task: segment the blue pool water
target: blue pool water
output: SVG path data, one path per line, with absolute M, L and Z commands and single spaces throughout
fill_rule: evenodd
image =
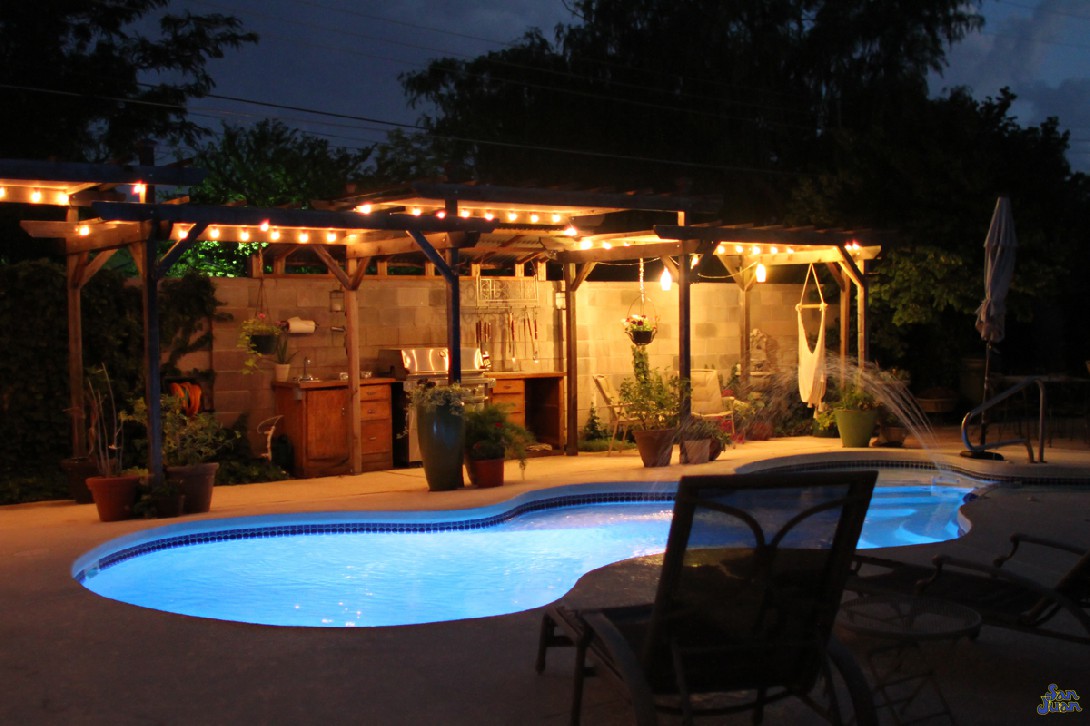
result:
M 318 627 L 351 627 L 413 624 L 498 615 L 543 606 L 563 596 L 585 572 L 625 559 L 663 551 L 672 513 L 672 488 L 623 485 L 632 501 L 600 502 L 619 491 L 613 487 L 571 487 L 523 496 L 505 504 L 476 510 L 419 513 L 361 512 L 215 520 L 159 528 L 110 542 L 82 557 L 72 571 L 81 584 L 101 596 L 144 607 L 194 616 L 261 624 Z M 903 546 L 958 537 L 957 512 L 970 488 L 924 486 L 884 486 L 876 489 L 860 542 L 860 548 Z

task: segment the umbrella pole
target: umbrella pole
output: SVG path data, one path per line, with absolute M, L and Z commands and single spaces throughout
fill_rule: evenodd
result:
M 982 403 L 986 403 L 989 399 L 990 395 L 989 376 L 990 378 L 990 365 L 992 350 L 992 345 L 990 341 L 986 345 L 986 351 L 983 381 Z M 981 413 L 981 447 L 986 447 L 987 425 L 987 409 L 985 408 Z

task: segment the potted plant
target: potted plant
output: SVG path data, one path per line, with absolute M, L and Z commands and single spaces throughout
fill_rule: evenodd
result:
M 266 313 L 261 312 L 242 322 L 237 347 L 246 351 L 247 357 L 243 364 L 243 374 L 252 374 L 258 370 L 258 364 L 263 355 L 272 355 L 275 351 L 276 341 L 281 331 L 280 325 L 271 320 Z
M 493 403 L 488 403 L 465 411 L 465 460 L 470 482 L 480 488 L 499 486 L 504 482 L 504 461 L 508 458 L 518 459 L 521 471 L 525 472 L 527 445 L 533 442 L 533 437 L 524 427 L 509 420 L 504 407 Z
M 877 420 L 878 414 L 878 404 L 874 396 L 857 384 L 848 383 L 841 390 L 839 400 L 832 405 L 843 448 L 868 448 Z
M 139 475 L 122 474 L 123 434 L 122 421 L 117 409 L 107 369 L 103 366 L 87 377 L 88 435 L 89 446 L 98 474 L 87 478 L 86 483 L 94 501 L 101 521 L 115 521 L 130 518 L 136 501 Z
M 624 378 L 619 389 L 619 395 L 627 416 L 633 421 L 632 430 L 644 467 L 669 466 L 678 421 L 681 396 L 687 386 L 677 375 L 669 376 L 656 370 L 649 370 L 637 363 L 635 377 Z
M 410 404 L 414 414 L 426 481 L 430 491 L 452 490 L 464 486 L 462 474 L 465 445 L 465 402 L 471 392 L 457 384 L 447 385 L 425 385 L 417 385 L 410 394 Z
M 773 430 L 771 424 L 767 419 L 767 403 L 761 393 L 756 391 L 750 391 L 745 400 L 736 399 L 733 407 L 734 415 L 734 425 L 733 440 L 737 443 L 741 443 L 748 439 L 754 441 L 760 441 L 769 439 Z
M 204 412 L 187 413 L 180 399 L 165 394 L 161 399 L 163 436 L 162 449 L 165 478 L 157 494 L 167 496 L 171 487 L 184 495 L 184 511 L 188 513 L 209 512 L 215 478 L 219 465 L 214 459 L 229 446 L 233 438 L 238 438 L 238 432 L 225 428 L 212 413 Z M 133 413 L 125 415 L 126 420 L 132 420 L 147 426 L 147 407 L 144 399 L 139 399 L 134 406 Z
M 711 458 L 710 454 L 713 441 L 717 441 L 721 430 L 716 420 L 693 416 L 678 429 L 678 437 L 680 444 L 680 455 L 682 463 L 694 464 L 707 463 Z
M 628 315 L 623 322 L 625 332 L 635 345 L 646 345 L 653 341 L 657 330 L 657 326 L 656 321 L 645 315 L 632 313 Z
M 288 339 L 286 333 L 280 333 L 277 337 L 275 343 L 275 380 L 279 382 L 285 382 L 289 380 L 290 372 L 290 363 L 296 353 L 288 353 Z

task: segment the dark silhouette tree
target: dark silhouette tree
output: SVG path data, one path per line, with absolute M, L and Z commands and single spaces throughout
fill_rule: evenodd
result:
M 158 19 L 157 36 L 149 16 L 168 7 L 169 0 L 48 0 L 44 2 L 0 2 L 0 107 L 0 157 L 96 161 L 132 159 L 137 144 L 149 139 L 169 143 L 194 143 L 202 130 L 186 117 L 186 101 L 206 95 L 215 85 L 206 65 L 209 60 L 223 57 L 225 51 L 257 40 L 257 35 L 244 31 L 238 18 L 219 14 L 163 13 Z

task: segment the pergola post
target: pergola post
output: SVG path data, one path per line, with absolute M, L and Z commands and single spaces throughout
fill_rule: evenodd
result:
M 577 380 L 578 371 L 577 356 L 577 343 L 575 337 L 576 325 L 575 284 L 575 263 L 564 263 L 563 268 L 565 309 L 562 336 L 564 343 L 567 376 L 566 407 L 566 434 L 565 455 L 574 456 L 578 454 L 578 403 Z

